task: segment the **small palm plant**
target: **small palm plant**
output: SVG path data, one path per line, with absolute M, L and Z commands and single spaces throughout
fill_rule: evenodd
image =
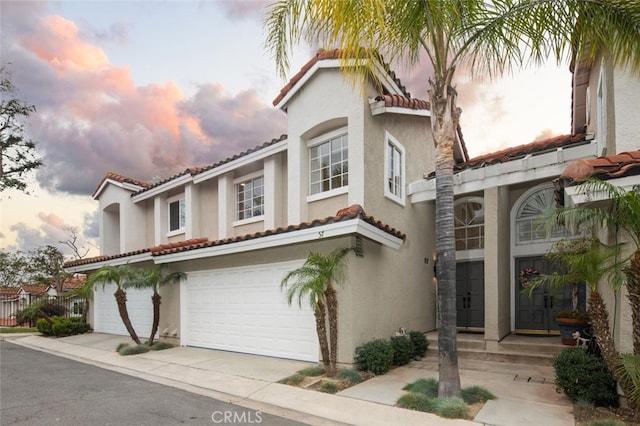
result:
M 148 346 L 152 346 L 159 326 L 161 297 L 159 293 L 159 288 L 167 284 L 181 281 L 186 279 L 186 274 L 182 272 L 173 272 L 167 275 L 163 275 L 161 264 L 149 270 L 138 269 L 133 276 L 125 284 L 125 288 L 152 289 L 153 293 L 151 298 L 153 306 L 153 321 L 149 339 L 148 340 Z
M 93 274 L 88 277 L 86 286 L 92 287 L 98 283 L 102 283 L 103 287 L 109 282 L 113 282 L 117 286 L 114 296 L 116 300 L 120 317 L 129 334 L 136 344 L 141 344 L 140 340 L 132 324 L 128 314 L 126 303 L 127 299 L 124 287 L 128 280 L 132 278 L 134 274 L 134 270 L 128 265 L 122 265 L 118 266 L 110 265 L 105 265 Z
M 349 248 L 338 248 L 326 255 L 310 252 L 305 262 L 301 267 L 286 274 L 281 283 L 281 288 L 285 289 L 289 305 L 297 297 L 299 305 L 302 306 L 302 300 L 307 296 L 314 313 L 318 338 L 323 362 L 328 377 L 334 377 L 337 372 L 338 310 L 337 293 L 333 284 L 341 283 L 346 272 L 346 264 L 345 257 L 353 249 Z M 328 333 L 326 326 L 327 320 L 329 324 Z

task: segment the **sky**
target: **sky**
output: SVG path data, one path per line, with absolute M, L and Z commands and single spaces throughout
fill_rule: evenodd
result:
M 0 0 L 0 65 L 10 72 L 11 81 L 19 90 L 18 97 L 37 108 L 26 124 L 27 137 L 35 141 L 45 164 L 29 180 L 30 195 L 8 190 L 0 193 L 0 248 L 27 251 L 49 243 L 72 255 L 61 242 L 71 238 L 70 228 L 77 232 L 77 245 L 97 256 L 98 241 L 97 202 L 91 196 L 100 180 L 110 171 L 141 180 L 171 176 L 189 167 L 213 163 L 286 134 L 286 115 L 271 104 L 287 81 L 277 75 L 275 63 L 264 47 L 266 33 L 262 22 L 270 0 L 136 1 L 22 1 Z M 457 85 L 463 135 L 471 157 L 570 131 L 571 77 L 567 67 L 553 64 L 491 81 L 458 73 Z M 392 63 L 398 77 L 415 98 L 427 99 L 426 84 L 430 65 L 424 61 L 411 67 Z M 315 53 L 316 47 L 301 45 L 293 51 L 289 77 L 294 75 Z

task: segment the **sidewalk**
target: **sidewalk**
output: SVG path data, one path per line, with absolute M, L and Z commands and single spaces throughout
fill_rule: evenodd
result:
M 473 421 L 444 419 L 432 414 L 412 411 L 394 407 L 395 401 L 403 394 L 402 387 L 420 377 L 437 377 L 437 364 L 433 361 L 412 362 L 409 366 L 396 368 L 387 374 L 373 378 L 334 395 L 302 389 L 276 382 L 309 365 L 309 363 L 197 348 L 181 347 L 131 356 L 122 356 L 114 351 L 120 342 L 129 343 L 128 337 L 92 333 L 88 334 L 55 339 L 32 335 L 0 335 L 0 338 L 20 345 L 210 397 L 242 406 L 313 425 L 351 424 L 356 425 L 412 425 L 417 424 L 440 425 L 528 425 L 563 426 L 575 425 L 571 403 L 565 396 L 557 394 L 553 386 L 553 370 L 549 367 L 535 367 L 496 362 L 460 360 L 460 373 L 463 386 L 478 385 L 485 387 L 499 398 L 494 401 L 488 401 Z

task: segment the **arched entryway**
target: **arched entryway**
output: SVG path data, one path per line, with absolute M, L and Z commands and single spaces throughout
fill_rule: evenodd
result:
M 512 289 L 513 299 L 513 328 L 516 333 L 531 334 L 558 334 L 558 328 L 554 320 L 555 312 L 572 308 L 571 287 L 562 288 L 554 291 L 547 287 L 536 288 L 531 295 L 523 293 L 523 284 L 526 288 L 526 280 L 521 279 L 538 274 L 551 274 L 558 267 L 550 263 L 544 256 L 556 241 L 570 236 L 566 229 L 559 227 L 552 230 L 549 235 L 540 220 L 541 215 L 554 206 L 553 186 L 545 184 L 533 188 L 525 192 L 518 200 L 514 206 L 512 215 L 513 243 L 512 249 L 513 257 Z M 584 309 L 586 301 L 584 286 L 581 286 L 578 299 L 579 307 Z

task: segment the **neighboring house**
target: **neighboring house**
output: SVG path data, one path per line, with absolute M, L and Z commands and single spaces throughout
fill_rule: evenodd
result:
M 100 207 L 101 256 L 66 263 L 67 271 L 90 273 L 107 264 L 128 264 L 145 267 L 163 263 L 169 271 L 187 272 L 186 282 L 162 288 L 160 335 L 186 345 L 313 361 L 319 357 L 313 316 L 307 304 L 288 306 L 279 284 L 284 274 L 302 264 L 309 251 L 327 252 L 338 246 L 357 248 L 348 259 L 348 272 L 344 286 L 339 288 L 339 363 L 352 364 L 356 348 L 373 338 L 390 336 L 399 328 L 424 331 L 436 329 L 434 260 L 435 242 L 434 150 L 428 102 L 412 99 L 385 64 L 379 64 L 375 82 L 368 83 L 363 91 L 344 79 L 336 51 L 320 51 L 290 80 L 273 103 L 288 115 L 288 134 L 218 163 L 190 169 L 154 184 L 108 172 L 93 194 Z M 542 235 L 535 222 L 536 215 L 555 202 L 553 182 L 574 159 L 593 159 L 605 150 L 616 152 L 616 142 L 599 136 L 596 116 L 585 115 L 595 101 L 614 107 L 607 97 L 614 94 L 613 85 L 603 97 L 585 96 L 584 78 L 601 72 L 596 68 L 574 72 L 573 136 L 561 136 L 469 159 L 461 133 L 455 150 L 458 323 L 461 330 L 483 332 L 489 350 L 511 332 L 546 334 L 556 332 L 550 313 L 569 301 L 560 294 L 551 309 L 544 293 L 530 299 L 519 294 L 518 273 L 525 268 L 549 269 L 543 257 L 553 241 Z M 117 315 L 112 287 L 96 288 L 92 317 L 95 331 L 127 334 Z M 127 291 L 133 321 L 140 334 L 148 333 L 151 315 L 150 292 Z

